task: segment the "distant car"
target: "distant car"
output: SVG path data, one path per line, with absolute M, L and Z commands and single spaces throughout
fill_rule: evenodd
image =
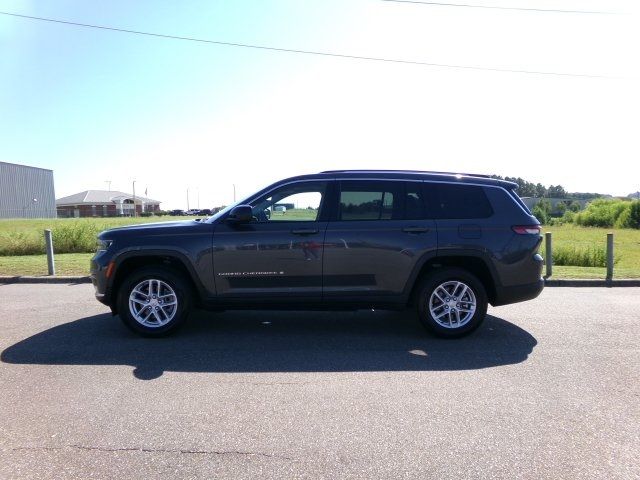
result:
M 201 209 L 203 210 L 199 210 L 198 215 L 203 216 L 210 216 L 212 215 L 212 211 L 209 209 Z
M 172 210 L 168 213 L 173 216 L 184 216 L 185 214 L 184 210 L 178 209 L 174 210 Z
M 133 330 L 146 336 L 161 336 L 183 323 L 194 306 L 215 310 L 283 308 L 288 309 L 413 309 L 424 326 L 441 337 L 460 337 L 474 331 L 484 320 L 488 303 L 498 306 L 536 298 L 543 289 L 540 225 L 516 193 L 517 184 L 482 176 L 410 171 L 332 171 L 281 180 L 206 219 L 138 225 L 111 229 L 98 235 L 98 251 L 91 261 L 91 276 L 98 300 L 109 306 Z M 269 215 L 277 204 L 302 204 L 296 215 Z
M 190 209 L 185 212 L 185 215 L 197 215 L 199 214 L 199 210 L 197 209 Z

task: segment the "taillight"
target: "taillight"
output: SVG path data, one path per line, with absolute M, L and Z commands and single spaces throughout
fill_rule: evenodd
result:
M 517 234 L 524 235 L 539 235 L 541 232 L 541 225 L 520 225 L 518 226 L 512 226 L 512 230 Z

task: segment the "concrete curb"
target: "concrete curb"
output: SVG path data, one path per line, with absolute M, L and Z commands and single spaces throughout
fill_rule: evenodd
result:
M 15 283 L 32 284 L 40 284 L 44 283 L 49 284 L 74 284 L 91 283 L 90 277 L 86 276 L 0 276 L 0 284 L 11 284 Z
M 616 279 L 611 281 L 592 279 L 577 279 L 573 280 L 569 279 L 565 280 L 561 279 L 545 279 L 545 287 L 640 287 L 640 279 Z M 72 284 L 91 283 L 90 276 L 0 276 L 0 284 L 20 283 L 29 284 L 38 284 L 42 283 L 53 284 Z
M 610 281 L 593 279 L 569 279 L 565 280 L 559 279 L 545 279 L 545 287 L 640 287 L 640 279 L 615 279 Z

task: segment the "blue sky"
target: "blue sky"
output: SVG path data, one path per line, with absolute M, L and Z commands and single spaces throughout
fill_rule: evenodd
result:
M 284 176 L 333 168 L 402 168 L 481 172 L 522 176 L 535 182 L 562 184 L 571 190 L 626 194 L 640 189 L 637 61 L 630 46 L 637 40 L 635 11 L 625 15 L 556 14 L 414 5 L 368 0 L 129 2 L 46 1 L 0 0 L 1 11 L 174 35 L 271 46 L 453 64 L 601 75 L 617 78 L 582 78 L 437 68 L 278 53 L 140 36 L 0 16 L 0 160 L 54 169 L 57 196 L 104 187 L 109 179 L 113 189 L 129 191 L 134 178 L 139 192 L 148 187 L 149 196 L 163 200 L 165 207 L 186 208 L 186 188 L 191 191 L 191 206 L 211 207 L 231 201 L 233 183 L 241 196 Z M 632 3 L 587 1 L 539 2 L 517 2 L 518 6 L 625 11 Z

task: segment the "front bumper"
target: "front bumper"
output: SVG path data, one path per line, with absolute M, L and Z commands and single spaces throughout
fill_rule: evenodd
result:
M 107 277 L 107 270 L 109 266 L 109 262 L 105 255 L 99 252 L 90 260 L 90 278 L 95 290 L 95 296 L 97 300 L 106 305 L 111 306 L 109 291 L 109 280 Z

